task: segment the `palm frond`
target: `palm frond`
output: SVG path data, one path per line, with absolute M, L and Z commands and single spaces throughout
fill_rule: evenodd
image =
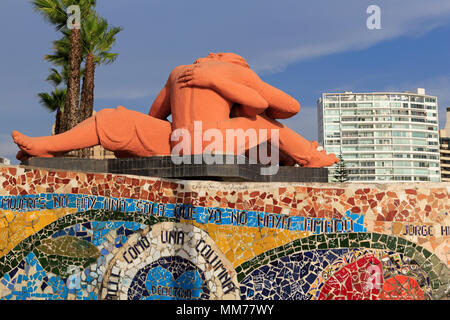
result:
M 50 82 L 52 84 L 56 87 L 60 85 L 64 80 L 63 76 L 57 69 L 53 68 L 50 68 L 51 72 L 50 74 L 46 79 L 46 81 Z
M 34 9 L 43 16 L 45 20 L 55 25 L 56 29 L 59 30 L 63 28 L 66 24 L 67 20 L 67 14 L 64 6 L 63 6 L 61 1 L 57 0 L 32 0 L 31 2 Z
M 84 20 L 86 16 L 88 16 L 96 5 L 96 0 L 31 0 L 31 3 L 34 9 L 44 17 L 44 19 L 53 24 L 57 30 L 63 30 L 67 25 L 68 16 L 67 11 L 68 7 L 72 5 L 78 5 L 80 9 L 81 20 Z
M 118 54 L 109 52 L 116 41 L 116 35 L 124 29 L 121 27 L 114 27 L 110 28 L 107 20 L 101 17 L 93 11 L 90 14 L 86 16 L 81 28 L 82 39 L 83 43 L 83 48 L 87 56 L 89 54 L 93 54 L 95 64 L 108 64 L 114 62 L 118 55 Z
M 50 112 L 54 112 L 58 110 L 58 109 L 62 111 L 64 110 L 65 99 L 66 95 L 66 89 L 61 89 L 55 88 L 51 93 L 43 92 L 39 93 L 38 95 L 39 99 L 39 103 L 46 109 Z

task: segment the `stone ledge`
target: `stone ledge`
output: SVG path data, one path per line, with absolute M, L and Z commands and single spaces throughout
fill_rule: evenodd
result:
M 70 158 L 31 158 L 22 163 L 23 165 L 40 168 L 103 173 L 125 174 L 187 180 L 205 180 L 220 181 L 241 182 L 245 181 L 252 182 L 328 182 L 328 168 L 308 168 L 280 166 L 277 173 L 273 175 L 261 175 L 261 169 L 269 167 L 259 164 L 250 164 L 247 158 L 240 156 L 234 156 L 221 159 L 223 164 L 206 164 L 201 157 L 198 158 L 193 156 L 185 157 L 185 163 L 181 164 L 174 164 L 170 156 L 159 156 L 153 157 L 122 159 L 107 159 L 101 160 Z

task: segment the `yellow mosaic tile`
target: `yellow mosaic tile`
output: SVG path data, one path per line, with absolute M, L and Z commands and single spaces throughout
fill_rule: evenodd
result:
M 297 239 L 309 236 L 311 232 L 293 231 L 283 230 L 272 228 L 263 228 L 219 225 L 211 224 L 202 224 L 195 222 L 184 220 L 182 223 L 191 224 L 208 233 L 228 259 L 233 262 L 233 266 L 236 267 L 246 261 L 251 259 L 260 254 L 277 247 L 284 245 Z
M 26 238 L 34 234 L 48 225 L 62 217 L 68 214 L 76 213 L 78 209 L 66 209 L 45 210 L 39 211 L 20 212 L 0 211 L 0 257 L 6 254 L 22 241 Z

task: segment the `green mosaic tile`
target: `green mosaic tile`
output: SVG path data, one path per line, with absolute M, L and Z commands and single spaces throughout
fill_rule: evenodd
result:
M 401 253 L 403 254 L 405 251 L 405 246 L 403 245 L 398 244 L 397 247 L 396 252 Z
M 431 280 L 431 285 L 432 289 L 437 289 L 441 286 L 440 285 L 438 280 L 433 280 L 432 282 Z
M 429 271 L 431 272 L 427 272 L 429 273 L 427 274 L 431 281 L 432 280 L 437 279 L 439 278 L 437 274 L 433 271 Z
M 397 239 L 394 237 L 388 237 L 387 244 L 388 249 L 393 251 L 397 251 L 396 250 Z
M 297 240 L 294 240 L 292 244 L 293 244 L 293 246 L 298 248 L 299 247 L 301 246 L 301 242 L 300 239 L 295 239 Z
M 450 282 L 450 272 L 446 265 L 445 265 L 441 263 L 441 264 L 438 265 L 441 267 L 440 271 L 436 271 L 436 273 L 438 273 L 440 278 L 445 279 L 447 279 L 447 282 Z
M 413 247 L 406 247 L 405 250 L 404 254 L 409 257 L 410 257 L 410 258 L 414 256 L 415 250 Z
M 272 261 L 276 260 L 278 256 L 275 254 L 273 256 L 272 254 L 269 258 L 270 261 Z
M 423 250 L 422 253 L 427 260 L 432 254 L 432 253 L 427 250 Z
M 423 256 L 422 254 L 417 251 L 414 254 L 413 259 L 420 265 L 424 264 L 426 260 Z
M 339 246 L 343 248 L 345 248 L 349 247 L 349 242 L 348 238 L 344 239 L 339 239 Z
M 382 234 L 379 240 L 379 242 L 386 243 L 387 243 L 388 239 L 387 235 L 383 234 Z
M 370 242 L 368 241 L 363 241 L 359 243 L 361 244 L 360 245 L 361 247 L 370 248 L 371 246 L 370 247 Z
M 358 237 L 358 240 L 361 241 L 366 240 L 370 240 L 370 234 L 368 233 L 357 233 Z
M 385 249 L 385 246 L 383 244 L 379 243 L 372 243 L 371 246 L 371 248 L 376 249 Z
M 346 233 L 338 233 L 337 236 L 338 239 L 348 239 L 349 237 L 350 236 Z
M 358 238 L 358 234 L 356 233 L 350 233 L 348 234 L 349 238 L 349 239 L 354 240 Z
M 307 237 L 308 241 L 308 243 L 309 245 L 317 243 L 317 237 L 318 236 L 315 235 Z
M 358 242 L 351 242 L 349 247 L 352 248 L 359 248 L 360 246 Z
M 376 242 L 380 239 L 381 235 L 377 233 L 372 233 L 372 242 Z
M 319 234 L 318 236 L 317 234 L 316 241 L 317 242 L 321 243 L 326 241 L 325 236 L 324 234 Z
M 434 254 L 432 255 L 431 256 L 430 260 L 433 265 L 436 265 L 441 263 L 440 259 Z M 428 251 L 426 250 L 424 250 L 424 255 L 425 253 L 425 251 Z
M 432 265 L 431 263 L 425 263 L 420 266 L 422 270 L 423 270 L 427 273 L 429 274 L 432 270 L 433 270 Z
M 328 241 L 328 248 L 332 249 L 334 248 L 338 248 L 339 246 L 339 244 L 338 239 L 332 239 Z
M 247 270 L 250 266 L 250 261 L 247 261 L 242 264 L 241 265 L 241 266 L 243 270 Z

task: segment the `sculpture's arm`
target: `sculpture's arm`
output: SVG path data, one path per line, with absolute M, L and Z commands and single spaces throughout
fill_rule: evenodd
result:
M 230 101 L 240 104 L 243 110 L 248 110 L 247 115 L 254 115 L 259 114 L 265 111 L 268 116 L 274 119 L 283 119 L 291 117 L 300 111 L 300 104 L 294 98 L 282 91 L 266 83 L 259 78 L 258 75 L 251 70 L 243 67 L 232 71 L 239 73 L 237 77 L 233 77 L 234 81 L 229 79 L 228 75 L 219 76 L 209 69 L 207 65 L 196 64 L 181 74 L 177 81 L 184 82 L 186 86 L 195 86 L 211 88 Z M 264 105 L 260 105 L 262 101 L 265 101 Z
M 269 104 L 257 91 L 248 86 L 236 82 L 226 78 L 215 75 L 206 68 L 200 67 L 202 66 L 198 64 L 193 66 L 184 72 L 178 77 L 177 82 L 183 83 L 181 87 L 189 87 L 194 86 L 198 87 L 209 88 L 215 91 L 225 99 L 229 101 L 240 105 L 241 114 L 247 116 L 254 116 L 262 113 L 268 108 Z
M 300 109 L 300 105 L 298 101 L 286 93 L 266 83 L 259 78 L 256 74 L 252 72 L 256 77 L 248 84 L 258 91 L 261 96 L 270 104 L 265 113 L 270 117 L 274 119 L 283 119 L 291 117 L 298 113 Z
M 221 95 L 221 96 L 230 101 L 234 103 L 239 104 L 241 109 L 242 115 L 249 116 L 255 116 L 262 113 L 267 109 L 269 105 L 267 101 L 255 90 L 249 87 L 226 79 L 218 78 L 213 81 L 211 88 Z
M 167 82 L 163 89 L 161 90 L 156 98 L 153 103 L 150 109 L 148 114 L 153 117 L 164 120 L 166 120 L 169 115 L 171 114 L 170 95 L 169 81 L 167 81 Z

